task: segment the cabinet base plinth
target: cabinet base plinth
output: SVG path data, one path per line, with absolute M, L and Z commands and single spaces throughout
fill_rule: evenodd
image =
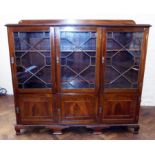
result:
M 93 133 L 94 135 L 98 135 L 102 134 L 102 132 L 103 128 L 101 127 L 92 127 L 94 131 Z
M 15 129 L 16 135 L 20 135 L 21 133 L 21 128 L 17 126 L 15 126 Z
M 62 131 L 62 129 L 64 129 L 72 127 L 80 127 L 82 126 L 88 128 L 93 129 L 94 133 L 93 131 L 93 134 L 97 134 L 96 135 L 104 133 L 103 129 L 106 129 L 110 127 L 123 127 L 132 128 L 133 130 L 132 129 L 133 134 L 138 134 L 140 128 L 139 124 L 107 124 L 103 125 L 15 125 L 16 136 L 17 135 L 21 135 L 21 129 L 31 128 L 42 127 L 47 128 L 52 130 L 52 134 L 57 135 L 63 134 Z
M 52 128 L 52 132 L 53 130 L 52 134 L 57 135 L 61 135 L 62 133 L 62 128 Z
M 138 134 L 139 132 L 140 127 L 138 126 L 136 127 L 134 127 L 133 135 L 134 134 Z

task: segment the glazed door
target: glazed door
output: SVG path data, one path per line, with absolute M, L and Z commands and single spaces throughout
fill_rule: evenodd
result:
M 19 92 L 30 92 L 34 90 L 37 92 L 37 90 L 40 91 L 50 90 L 50 94 L 55 80 L 52 78 L 56 77 L 54 75 L 54 60 L 53 55 L 54 57 L 52 44 L 53 36 L 52 34 L 53 30 L 51 27 L 51 33 L 49 28 L 47 27 L 37 27 L 39 28 L 33 27 L 23 27 L 21 28 L 15 27 L 11 30 L 10 37 L 10 42 L 11 46 L 10 50 L 11 56 L 11 63 L 13 68 L 14 88 Z
M 94 121 L 97 115 L 97 93 L 99 90 L 99 69 L 100 47 L 100 29 L 87 27 L 82 28 L 70 27 L 57 28 L 57 66 L 58 92 L 64 94 L 61 97 L 61 102 L 60 106 L 61 114 L 61 120 L 87 120 Z M 70 93 L 74 93 L 74 97 L 72 94 Z
M 10 49 L 10 55 L 12 72 L 13 78 L 14 90 L 16 97 L 21 99 L 20 100 L 16 99 L 16 112 L 19 117 L 21 121 L 24 120 L 36 122 L 45 119 L 53 121 L 53 116 L 54 112 L 53 107 L 54 107 L 53 100 L 53 94 L 52 96 L 54 86 L 55 76 L 55 68 L 54 64 L 55 64 L 54 60 L 53 43 L 54 32 L 53 28 L 43 27 L 14 27 L 8 29 Z
M 58 71 L 57 75 L 58 81 L 58 91 L 61 92 L 79 92 L 77 91 L 82 92 L 82 91 L 89 92 L 96 92 L 94 91 L 98 89 L 98 77 L 97 73 L 98 73 L 97 69 L 99 64 L 97 60 L 99 55 L 99 35 L 97 29 L 98 28 L 82 28 L 68 27 L 64 27 L 66 28 L 61 28 L 57 30 L 58 41 L 57 44 L 57 63 Z
M 142 57 L 142 53 L 144 53 L 143 43 L 144 29 L 140 28 L 121 28 L 123 29 L 115 28 L 111 29 L 109 28 L 103 32 L 106 37 L 105 42 L 106 46 L 104 47 L 103 52 L 104 61 L 102 71 L 103 71 L 102 75 L 104 75 L 102 81 L 102 93 L 101 98 L 103 109 L 103 113 L 102 117 L 104 122 L 115 123 L 123 122 L 127 121 L 129 123 L 133 123 L 137 119 L 135 115 L 139 107 L 139 99 L 140 77 L 142 70 L 141 71 L 142 62 L 141 64 Z

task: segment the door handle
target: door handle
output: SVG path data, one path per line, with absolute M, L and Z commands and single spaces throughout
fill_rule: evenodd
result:
M 56 57 L 56 60 L 57 64 L 61 62 L 60 61 L 59 57 Z

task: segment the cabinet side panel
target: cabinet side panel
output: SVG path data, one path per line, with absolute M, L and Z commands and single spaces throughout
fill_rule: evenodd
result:
M 149 32 L 149 28 L 145 28 L 144 30 L 144 34 L 143 41 L 141 49 L 142 53 L 141 60 L 140 70 L 139 77 L 139 91 L 141 95 L 143 85 L 143 81 L 145 69 L 145 65 L 147 52 L 148 38 Z
M 16 92 L 16 82 L 17 80 L 15 75 L 16 71 L 14 60 L 14 48 L 13 44 L 14 46 L 13 35 L 13 28 L 11 27 L 7 27 L 8 39 L 9 49 L 10 63 L 12 77 L 12 81 L 14 96 L 14 100 L 15 110 L 17 106 L 18 107 L 17 97 Z M 20 118 L 19 114 L 15 113 L 16 115 L 16 123 L 18 124 L 20 122 Z

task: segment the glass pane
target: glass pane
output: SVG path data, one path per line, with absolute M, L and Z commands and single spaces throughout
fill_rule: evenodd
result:
M 105 72 L 105 76 L 104 87 L 107 88 L 137 88 L 138 84 L 138 75 L 140 63 L 141 51 L 141 46 L 143 38 L 143 32 L 108 32 L 107 35 L 107 48 L 106 53 Z
M 51 80 L 51 54 L 50 41 L 49 32 L 16 32 L 14 33 L 15 51 L 16 61 L 17 71 L 18 87 L 21 88 L 50 88 L 52 87 Z
M 96 54 L 96 32 L 70 32 L 66 31 L 68 32 L 61 32 L 60 34 L 61 44 L 60 42 L 61 50 L 61 87 L 65 89 L 69 89 L 88 88 L 94 88 L 95 86 L 95 74 Z

